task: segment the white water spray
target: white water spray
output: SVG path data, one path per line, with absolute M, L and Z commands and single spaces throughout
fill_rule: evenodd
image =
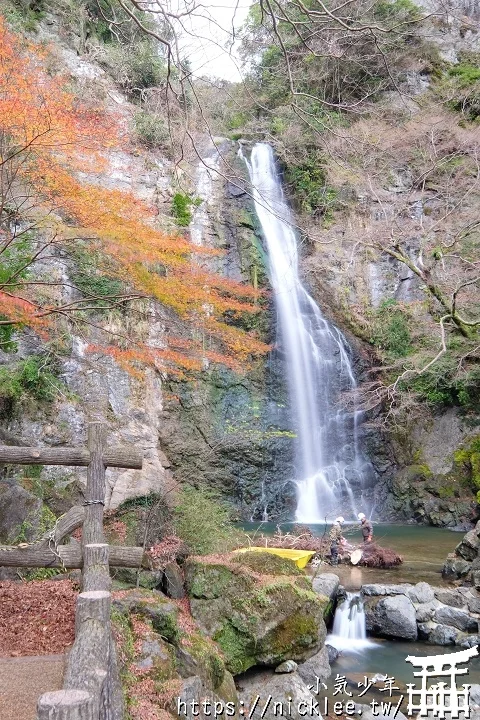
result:
M 297 445 L 296 473 L 297 499 L 296 520 L 305 523 L 318 523 L 334 513 L 357 513 L 356 501 L 361 501 L 364 478 L 369 465 L 359 453 L 357 437 L 359 413 L 346 411 L 341 406 L 339 395 L 343 392 L 351 392 L 357 387 L 349 356 L 349 349 L 345 339 L 337 328 L 326 321 L 315 302 L 299 280 L 297 244 L 288 207 L 284 199 L 280 180 L 271 147 L 263 142 L 254 146 L 248 166 L 257 214 L 261 225 L 269 257 L 270 280 L 274 291 L 278 317 L 280 339 L 287 361 L 289 394 L 296 425 Z
M 364 606 L 360 593 L 347 593 L 346 598 L 342 604 L 338 606 L 335 613 L 332 634 L 328 636 L 327 643 L 333 646 L 340 650 L 359 650 L 372 645 L 371 641 L 367 640 L 366 631 L 366 624 Z

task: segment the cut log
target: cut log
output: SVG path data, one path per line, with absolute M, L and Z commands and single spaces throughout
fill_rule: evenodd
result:
M 0 446 L 0 463 L 35 465 L 58 465 L 87 467 L 91 459 L 89 450 L 82 448 L 38 448 L 22 447 Z M 118 448 L 103 451 L 102 462 L 105 467 L 116 467 L 128 469 L 142 469 L 143 455 L 133 450 L 127 450 Z
M 74 690 L 63 690 L 48 692 L 41 696 L 37 705 L 37 720 L 92 720 L 94 703 L 92 694 L 86 691 L 72 689 Z
M 92 720 L 98 720 L 103 689 L 108 677 L 109 668 L 111 629 L 110 619 L 111 593 L 103 591 L 93 591 L 80 594 L 77 601 L 76 622 L 76 636 L 74 644 L 69 654 L 64 682 L 64 688 L 85 690 L 93 694 L 94 702 Z
M 88 544 L 83 547 L 84 558 L 82 582 L 82 588 L 83 592 L 87 592 L 91 590 L 110 590 L 111 586 L 111 580 L 109 570 L 109 548 L 108 544 Z
M 33 546 L 22 548 L 11 546 L 0 546 L 0 567 L 46 567 L 76 569 L 83 567 L 83 557 L 81 548 L 77 543 L 58 547 L 56 551 L 52 548 Z M 137 568 L 144 567 L 149 569 L 150 565 L 148 558 L 141 547 L 116 546 L 109 546 L 109 566 Z

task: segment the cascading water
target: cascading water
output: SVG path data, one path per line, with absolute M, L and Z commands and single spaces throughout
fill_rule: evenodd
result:
M 339 649 L 356 650 L 370 646 L 372 643 L 366 639 L 366 624 L 364 606 L 360 593 L 350 593 L 346 593 L 346 598 L 343 603 L 338 606 L 335 613 L 332 634 L 328 636 L 327 643 Z
M 341 405 L 339 395 L 344 392 L 352 393 L 357 386 L 349 357 L 348 343 L 338 329 L 327 321 L 299 279 L 297 244 L 289 210 L 284 198 L 271 147 L 263 143 L 254 145 L 248 166 L 257 214 L 261 225 L 268 253 L 271 283 L 274 291 L 278 316 L 280 341 L 287 359 L 289 395 L 296 424 L 297 448 L 296 472 L 297 498 L 296 519 L 301 522 L 319 523 L 334 513 L 357 513 L 356 501 L 361 501 L 364 482 L 369 466 L 358 450 L 358 425 L 360 417 L 359 412 L 347 412 Z

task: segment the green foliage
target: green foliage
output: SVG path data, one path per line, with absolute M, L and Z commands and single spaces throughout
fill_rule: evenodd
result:
M 15 282 L 19 282 L 28 278 L 28 268 L 32 255 L 32 236 L 28 233 L 24 233 L 13 241 L 7 248 L 3 249 L 0 258 L 0 286 L 8 284 L 7 290 L 12 291 L 16 287 Z M 15 329 L 13 325 L 9 324 L 7 325 L 0 325 L 0 350 L 7 352 L 16 350 L 17 344 L 13 339 Z M 0 315 L 0 320 L 6 319 L 4 315 Z M 7 208 L 5 212 L 7 218 L 9 213 Z
M 410 0 L 394 0 L 390 2 L 382 0 L 374 4 L 374 10 L 373 8 L 374 17 L 383 21 L 388 21 L 392 20 L 396 22 L 414 22 L 419 20 L 422 16 L 421 9 Z
M 315 216 L 322 216 L 329 219 L 336 206 L 337 192 L 332 188 L 327 186 L 326 181 L 325 164 L 323 160 L 313 148 L 307 158 L 297 165 L 291 164 L 285 168 L 284 176 L 295 203 L 302 211 Z
M 39 21 L 44 17 L 45 11 L 45 4 L 43 0 L 12 0 L 9 2 L 5 2 L 1 10 L 7 21 L 11 24 L 14 29 L 29 32 L 35 32 L 38 28 Z
M 173 197 L 172 202 L 172 214 L 176 220 L 177 224 L 181 226 L 188 226 L 192 219 L 192 211 L 191 209 L 192 205 L 197 206 L 201 203 L 201 199 L 192 199 L 190 195 L 180 192 L 176 192 Z
M 51 402 L 55 399 L 61 383 L 55 375 L 55 369 L 51 359 L 47 356 L 31 356 L 14 365 L 6 367 L 0 367 L 0 417 L 12 417 L 17 407 L 29 399 L 40 403 L 45 402 Z
M 159 55 L 157 47 L 147 39 L 142 39 L 130 45 L 113 44 L 106 46 L 104 53 L 99 60 L 113 76 L 122 89 L 134 99 L 140 100 L 144 90 L 153 87 L 159 86 L 166 77 L 165 63 Z
M 381 303 L 376 313 L 373 323 L 374 328 L 371 342 L 378 348 L 384 352 L 387 360 L 392 360 L 407 356 L 411 350 L 411 336 L 409 328 L 409 320 L 407 315 L 400 306 L 398 306 L 395 300 L 389 300 Z
M 134 123 L 136 135 L 139 141 L 145 146 L 149 148 L 163 147 L 168 139 L 168 132 L 164 120 L 157 114 L 149 112 L 145 110 L 139 110 L 134 117 Z
M 88 245 L 84 246 L 79 243 L 75 247 L 72 253 L 72 258 L 75 262 L 75 266 L 71 274 L 72 280 L 76 287 L 89 299 L 87 305 L 94 308 L 104 308 L 109 305 L 108 299 L 102 300 L 102 298 L 117 297 L 121 297 L 124 291 L 124 284 L 118 279 L 100 269 L 103 261 L 99 254 L 93 251 Z
M 402 384 L 403 388 L 414 390 L 422 401 L 426 401 L 431 407 L 454 406 L 459 406 L 466 412 L 478 413 L 480 409 L 480 367 L 476 366 L 462 374 L 458 375 L 458 361 L 455 354 L 447 353 L 440 358 L 437 362 L 421 375 Z
M 454 455 L 455 462 L 462 464 L 466 467 L 469 473 L 469 479 L 473 489 L 477 491 L 477 502 L 480 498 L 480 436 L 478 436 L 472 440 L 469 445 L 456 451 Z
M 98 299 L 102 297 L 117 296 L 122 294 L 123 288 L 122 282 L 118 279 L 99 274 L 90 274 L 87 272 L 76 272 L 73 278 L 76 286 L 87 296 L 94 295 L 97 299 L 93 299 L 90 304 L 104 306 L 105 303 Z
M 480 116 L 480 53 L 469 52 L 460 54 L 460 62 L 450 67 L 441 75 L 435 86 L 435 90 L 442 100 L 452 109 L 461 113 L 466 120 L 475 122 Z
M 233 546 L 238 546 L 239 533 L 234 527 L 231 518 L 232 509 L 215 491 L 205 487 L 194 488 L 185 484 L 180 491 L 178 501 L 173 514 L 173 520 L 175 532 L 185 543 L 190 553 L 198 555 L 230 550 Z

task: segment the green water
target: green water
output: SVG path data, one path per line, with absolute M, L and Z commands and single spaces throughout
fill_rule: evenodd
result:
M 365 568 L 339 565 L 334 572 L 340 576 L 343 585 L 349 590 L 359 589 L 362 584 L 377 582 L 384 583 L 415 582 L 426 581 L 433 585 L 444 585 L 441 575 L 442 567 L 447 554 L 453 551 L 463 535 L 446 529 L 415 525 L 374 524 L 374 539 L 379 545 L 391 548 L 401 555 L 405 561 L 401 566 L 387 570 Z M 271 523 L 245 523 L 242 527 L 250 534 L 257 535 L 261 533 L 269 535 L 275 532 L 276 526 Z M 358 527 L 346 525 L 344 531 L 346 539 L 353 545 L 362 544 L 362 537 Z M 325 529 L 325 525 L 313 525 L 309 527 L 315 535 L 321 536 L 330 529 Z M 330 565 L 320 566 L 320 572 L 330 571 Z M 288 532 L 292 525 L 281 525 L 282 532 Z

